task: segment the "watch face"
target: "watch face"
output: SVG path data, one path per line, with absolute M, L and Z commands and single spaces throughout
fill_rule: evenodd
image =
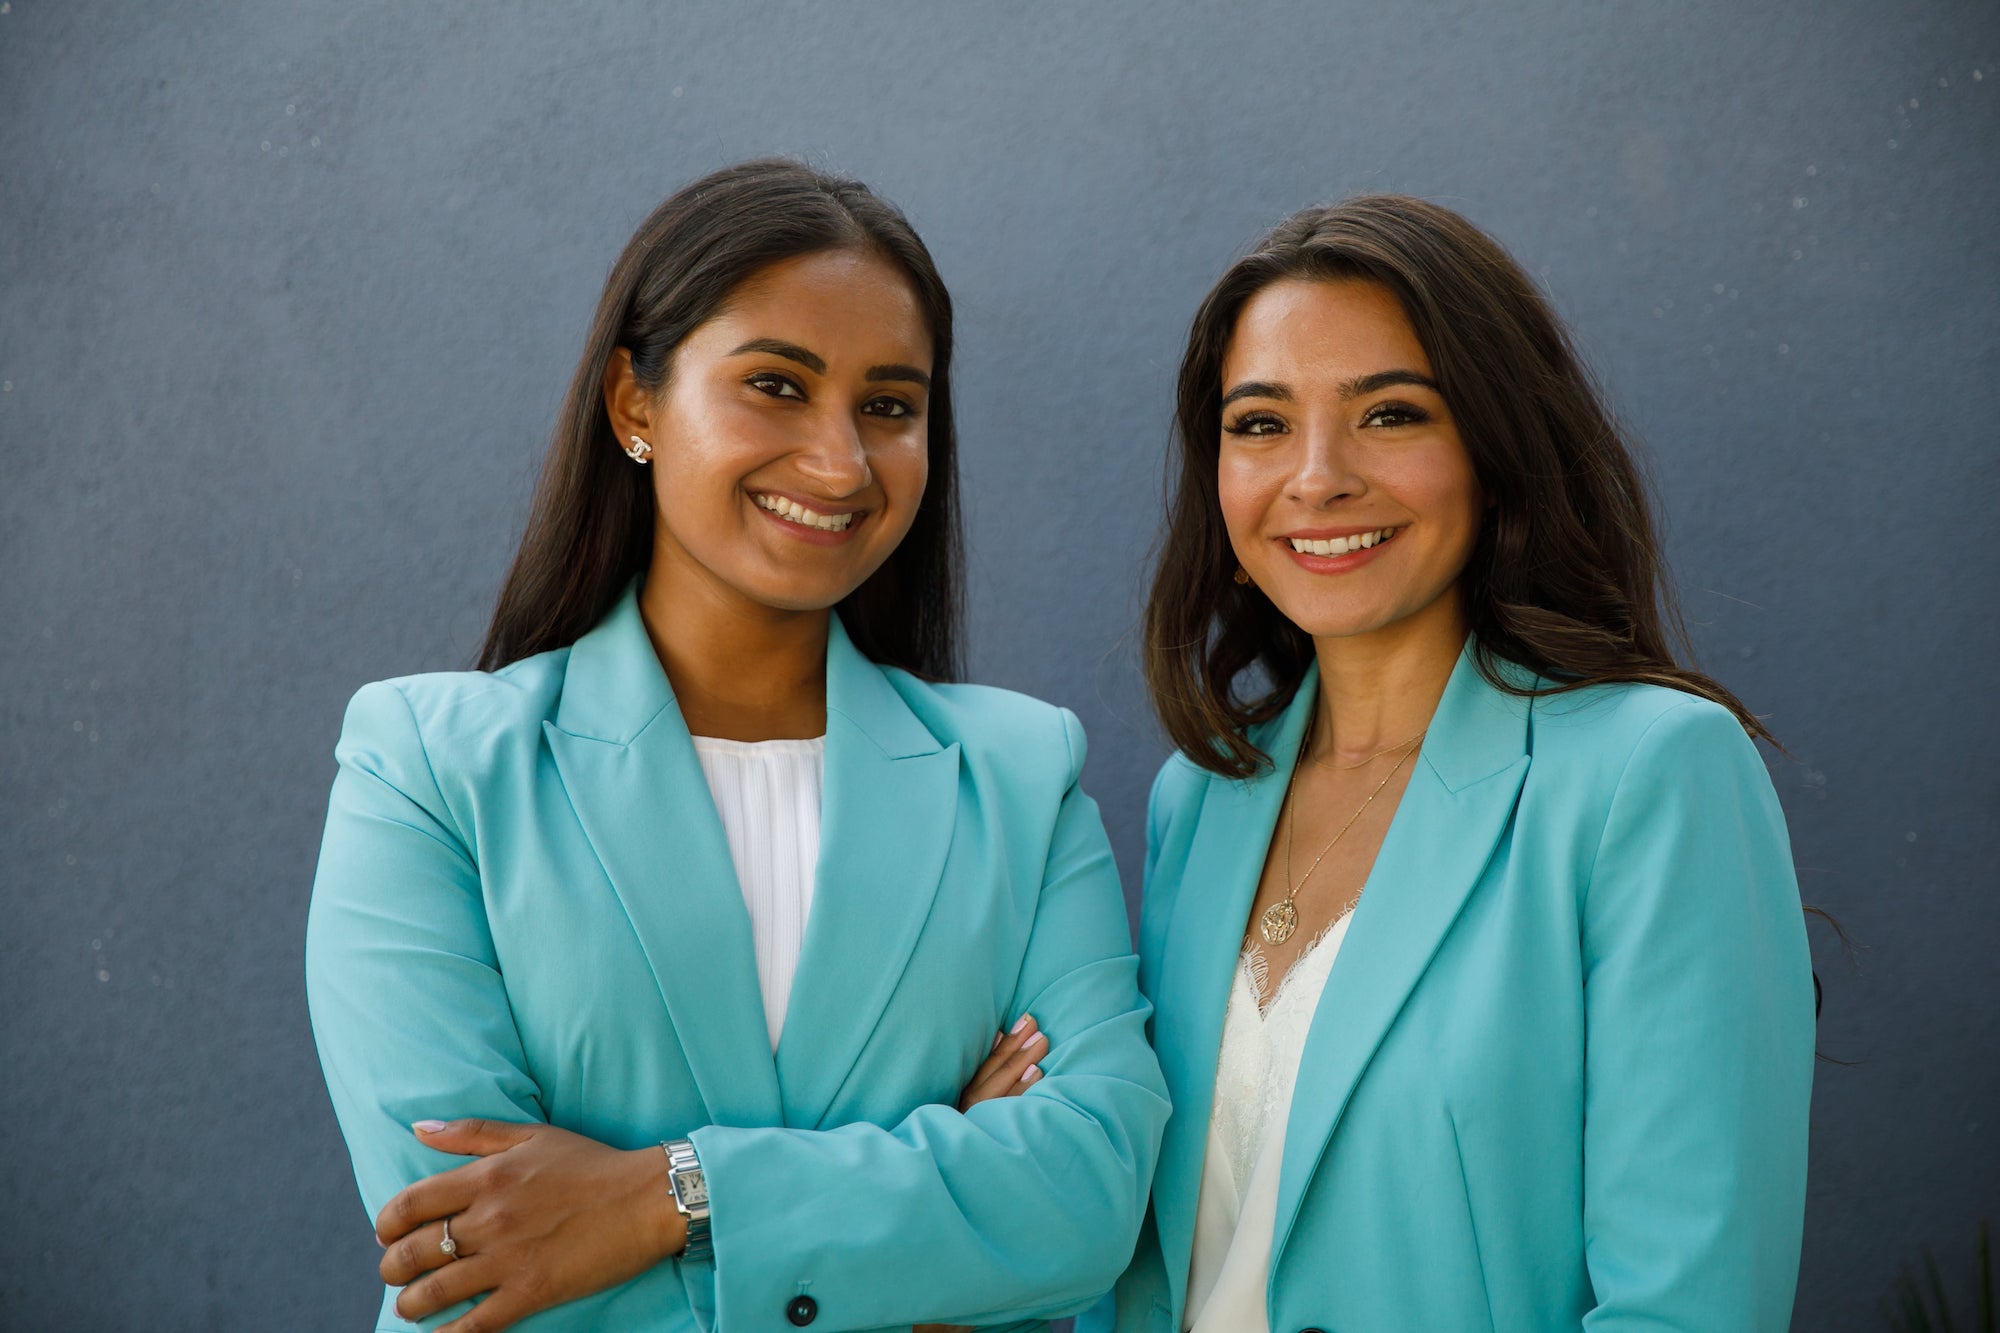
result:
M 707 1205 L 708 1199 L 704 1172 L 699 1167 L 675 1172 L 674 1179 L 677 1197 L 685 1206 L 696 1207 Z

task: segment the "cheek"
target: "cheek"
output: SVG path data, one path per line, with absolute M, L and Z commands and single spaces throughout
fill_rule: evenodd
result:
M 870 465 L 891 504 L 916 508 L 928 484 L 929 462 L 928 436 L 923 430 L 917 430 L 870 451 Z
M 1217 475 L 1218 499 L 1226 529 L 1239 546 L 1253 539 L 1278 488 L 1272 478 L 1273 469 L 1258 465 L 1261 460 L 1225 453 L 1219 462 Z

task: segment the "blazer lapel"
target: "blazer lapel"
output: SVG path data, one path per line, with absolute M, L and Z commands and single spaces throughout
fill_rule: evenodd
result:
M 779 1124 L 781 1109 L 756 971 L 750 924 L 726 840 L 692 742 L 639 614 L 635 584 L 602 622 L 571 647 L 557 719 L 544 725 L 548 745 L 579 821 L 641 942 L 703 1102 L 717 1125 Z
M 1164 1136 L 1155 1187 L 1155 1215 L 1175 1310 L 1182 1309 L 1224 1017 L 1247 918 L 1307 722 L 1317 698 L 1317 666 L 1313 666 L 1283 714 L 1268 724 L 1259 742 L 1274 766 L 1247 780 L 1209 779 L 1177 891 L 1156 986 L 1156 1043 L 1174 1109 Z
M 928 917 L 952 839 L 958 804 L 959 747 L 941 747 L 877 667 L 851 645 L 836 615 L 829 636 L 827 722 L 820 847 L 812 904 L 775 1061 L 787 1126 L 817 1128 L 829 1109 L 885 1009 Z
M 1300 1060 L 1282 1160 L 1271 1270 L 1274 1279 L 1307 1186 L 1367 1065 L 1484 871 L 1510 819 L 1529 764 L 1526 742 L 1530 700 L 1495 689 L 1478 671 L 1472 642 L 1468 641 L 1434 715 L 1424 746 L 1319 1001 Z

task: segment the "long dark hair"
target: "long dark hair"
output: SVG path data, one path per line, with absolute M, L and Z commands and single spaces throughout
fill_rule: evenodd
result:
M 610 272 L 550 444 L 523 539 L 509 569 L 477 663 L 483 671 L 573 643 L 599 621 L 652 556 L 655 508 L 647 472 L 620 456 L 603 401 L 603 375 L 616 348 L 629 348 L 636 379 L 651 391 L 664 385 L 676 347 L 747 279 L 772 262 L 829 250 L 864 248 L 880 254 L 905 272 L 925 317 L 934 347 L 927 407 L 929 481 L 909 532 L 880 568 L 838 607 L 851 640 L 869 659 L 932 679 L 949 679 L 960 673 L 962 562 L 950 372 L 953 333 L 951 300 L 929 252 L 901 212 L 857 181 L 821 173 L 790 159 L 764 159 L 729 167 L 684 186 L 655 210 L 633 235 Z
M 1687 637 L 1663 568 L 1647 489 L 1626 443 L 1565 331 L 1532 280 L 1499 244 L 1449 209 L 1409 197 L 1376 194 L 1295 213 L 1222 274 L 1195 317 L 1179 372 L 1175 437 L 1180 467 L 1145 619 L 1145 676 L 1157 710 L 1175 746 L 1200 766 L 1235 779 L 1269 764 L 1246 732 L 1286 708 L 1313 658 L 1313 641 L 1253 586 L 1239 586 L 1218 497 L 1221 366 L 1241 310 L 1251 297 L 1276 281 L 1360 279 L 1380 283 L 1397 297 L 1428 357 L 1490 505 L 1460 583 L 1484 676 L 1516 695 L 1554 693 L 1606 682 L 1645 682 L 1690 692 L 1728 706 L 1752 737 L 1771 739 L 1763 726 L 1726 687 L 1678 662 Z M 1502 660 L 1530 669 L 1544 682 L 1532 688 L 1517 684 L 1498 668 Z

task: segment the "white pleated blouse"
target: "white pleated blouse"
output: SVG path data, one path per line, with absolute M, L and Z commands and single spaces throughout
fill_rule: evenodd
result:
M 1260 951 L 1247 948 L 1239 959 L 1226 1010 L 1196 1216 L 1183 1327 L 1186 1333 L 1268 1333 L 1266 1298 L 1274 1239 L 1275 1211 L 1286 1130 L 1302 1050 L 1328 976 L 1347 932 L 1351 911 L 1334 921 L 1293 964 L 1272 996 Z
M 692 739 L 722 825 L 752 925 L 757 973 L 772 1050 L 778 1045 L 812 901 L 819 848 L 824 764 L 824 738 L 745 742 L 697 736 Z

